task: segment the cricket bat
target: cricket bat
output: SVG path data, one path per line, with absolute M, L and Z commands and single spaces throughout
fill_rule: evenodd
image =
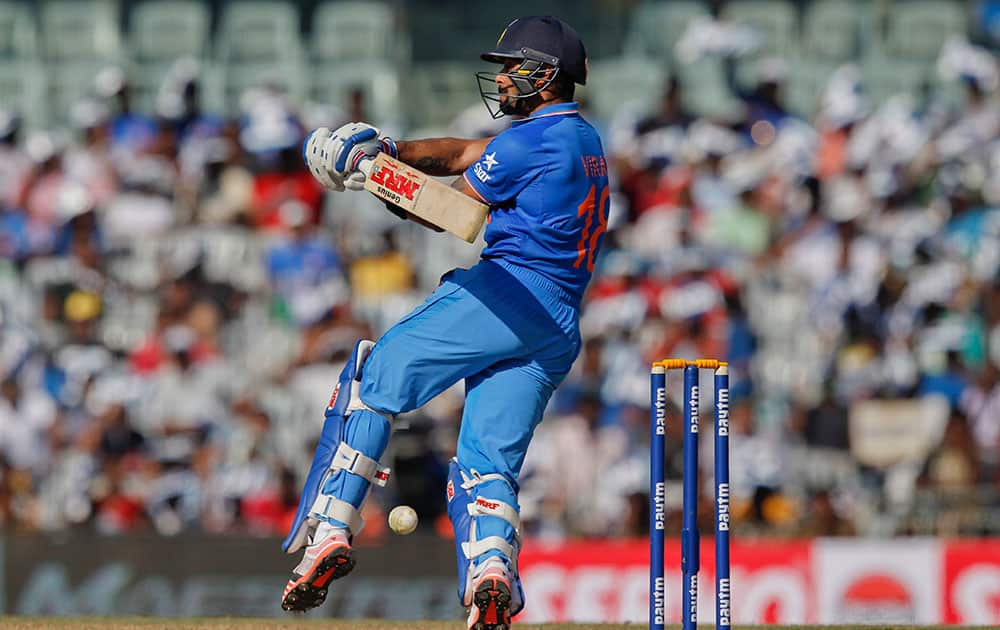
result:
M 470 243 L 474 242 L 482 228 L 489 211 L 488 206 L 382 152 L 374 159 L 363 159 L 358 169 L 366 175 L 365 189 L 381 199 L 396 205 L 407 212 L 424 221 L 452 233 Z

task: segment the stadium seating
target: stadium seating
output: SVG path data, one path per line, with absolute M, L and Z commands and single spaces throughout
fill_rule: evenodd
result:
M 646 59 L 638 62 L 635 57 L 591 62 L 589 80 L 584 92 L 590 107 L 601 119 L 609 120 L 623 107 L 645 111 L 656 107 L 666 84 L 666 63 L 657 59 Z
M 475 93 L 469 72 L 481 42 L 495 37 L 491 24 L 525 5 L 517 2 L 473 12 L 467 7 L 450 11 L 428 11 L 429 3 L 417 3 L 413 11 L 401 12 L 388 1 L 330 0 L 302 3 L 285 0 L 6 0 L 0 1 L 0 103 L 16 105 L 32 128 L 62 124 L 70 105 L 93 90 L 93 78 L 100 69 L 114 63 L 126 69 L 134 87 L 137 107 L 151 112 L 164 76 L 180 56 L 198 61 L 206 106 L 230 115 L 238 113 L 240 94 L 265 80 L 280 83 L 296 101 L 311 97 L 339 106 L 352 87 L 362 87 L 376 116 L 415 121 L 427 116 L 432 127 L 459 106 L 440 108 L 424 77 L 447 94 Z M 721 17 L 753 28 L 762 36 L 762 47 L 737 61 L 737 78 L 744 87 L 752 87 L 757 61 L 775 56 L 789 62 L 787 93 L 793 111 L 810 116 L 824 77 L 844 62 L 858 62 L 871 95 L 877 100 L 900 91 L 915 91 L 927 80 L 939 91 L 933 66 L 943 41 L 970 28 L 967 4 L 958 0 L 813 0 L 801 3 L 790 0 L 739 0 L 723 4 Z M 703 0 L 646 0 L 630 8 L 616 6 L 580 11 L 576 28 L 587 35 L 593 65 L 620 69 L 613 83 L 626 93 L 646 89 L 649 81 L 619 61 L 633 58 L 642 67 L 659 64 L 685 81 L 687 104 L 699 113 L 723 113 L 731 108 L 720 60 L 710 53 L 693 64 L 677 62 L 675 46 L 693 19 L 711 17 L 711 3 Z M 434 43 L 441 32 L 464 32 L 461 42 Z M 405 93 L 414 95 L 401 112 L 393 100 Z M 597 108 L 605 108 L 604 97 L 591 90 Z M 557 3 L 562 12 L 576 10 L 571 2 Z M 409 78 L 404 92 L 400 77 Z
M 672 59 L 674 46 L 681 37 L 691 21 L 700 17 L 706 17 L 710 14 L 705 4 L 695 1 L 684 0 L 675 2 L 644 3 L 636 7 L 632 14 L 624 45 L 624 51 L 627 56 L 650 57 L 661 59 Z
M 925 85 L 934 81 L 933 66 L 917 61 L 873 55 L 866 58 L 862 64 L 863 80 L 866 92 L 876 102 L 883 102 L 891 96 L 902 93 L 918 96 Z
M 341 108 L 346 107 L 352 90 L 360 90 L 363 94 L 365 103 L 373 123 L 387 129 L 401 129 L 404 112 L 399 105 L 405 101 L 400 89 L 400 74 L 394 64 L 388 61 L 374 60 L 352 62 L 336 67 L 321 63 L 315 64 L 313 68 L 313 82 L 310 96 L 318 102 Z M 466 79 L 471 83 L 472 79 L 469 75 Z
M 211 16 L 208 6 L 198 0 L 145 0 L 132 10 L 129 23 L 129 38 L 132 78 L 139 106 L 145 110 L 152 110 L 155 105 L 155 95 L 162 81 L 177 59 L 188 58 L 197 61 L 203 71 L 203 76 L 210 75 L 209 62 L 209 39 L 211 32 Z
M 489 121 L 476 91 L 477 51 L 496 40 L 496 22 L 528 4 L 453 3 L 443 12 L 430 0 L 366 2 L 333 0 L 0 0 L 0 103 L 20 108 L 33 132 L 0 147 L 0 359 L 7 383 L 0 394 L 0 520 L 9 531 L 190 534 L 282 535 L 338 367 L 358 336 L 377 336 L 420 302 L 447 269 L 474 264 L 480 248 L 399 220 L 369 194 L 324 194 L 297 157 L 304 128 L 360 116 L 403 138 L 493 134 L 510 120 Z M 772 143 L 767 125 L 740 134 L 752 121 L 726 83 L 724 56 L 742 49 L 721 24 L 705 29 L 681 64 L 673 44 L 693 17 L 709 15 L 709 1 L 557 3 L 544 10 L 573 17 L 593 56 L 581 108 L 602 134 L 612 177 L 608 233 L 580 314 L 581 360 L 556 391 L 521 477 L 526 536 L 642 537 L 645 484 L 649 356 L 727 356 L 732 366 L 733 479 L 734 511 L 741 536 L 793 537 L 903 534 L 942 537 L 1000 531 L 995 432 L 1000 402 L 1000 362 L 1000 166 L 986 108 L 899 107 L 871 113 L 848 76 L 827 121 L 858 123 L 843 136 L 756 106 L 746 111 L 779 121 Z M 786 105 L 808 119 L 835 68 L 855 62 L 876 101 L 930 85 L 940 95 L 936 49 L 948 34 L 965 29 L 964 4 L 942 3 L 939 15 L 922 0 L 730 0 L 726 17 L 778 34 L 742 65 L 749 73 L 774 55 L 787 63 Z M 76 143 L 38 177 L 30 167 L 72 135 L 59 131 L 75 98 L 94 91 L 96 71 L 114 64 L 131 74 L 139 108 L 151 113 L 163 75 L 187 55 L 200 62 L 207 113 L 236 114 L 242 90 L 274 77 L 291 88 L 291 99 L 260 98 L 238 129 L 218 127 L 216 116 L 169 118 L 182 132 L 151 143 L 152 121 L 140 116 L 109 120 L 109 143 Z M 459 427 L 464 391 L 460 384 L 405 420 L 410 427 L 386 458 L 419 463 L 428 474 L 406 476 L 427 500 L 426 525 L 441 515 L 445 464 Z M 913 448 L 899 464 L 883 421 L 905 427 L 917 414 L 896 402 L 915 397 L 947 399 L 951 407 L 939 449 Z M 670 75 L 679 77 L 688 117 L 650 119 Z M 567 490 L 561 464 L 581 461 L 582 452 L 615 455 L 573 472 L 609 481 Z M 964 72 L 980 53 L 955 45 L 951 77 Z M 390 486 L 372 507 L 412 501 Z M 420 52 L 407 53 L 406 33 L 421 33 Z M 357 89 L 365 94 L 361 114 L 348 109 Z M 10 404 L 11 384 L 19 393 L 30 405 Z M 609 16 L 601 38 L 589 35 Z
M 0 61 L 0 106 L 9 107 L 20 114 L 26 126 L 30 128 L 38 128 L 44 125 L 47 119 L 47 109 L 41 106 L 44 102 L 43 95 L 45 86 L 42 80 L 41 66 L 35 61 L 31 60 Z
M 781 0 L 748 0 L 726 4 L 724 14 L 726 19 L 752 27 L 761 36 L 760 49 L 756 52 L 760 56 L 787 56 L 791 53 L 798 38 L 798 20 L 795 5 Z
M 889 13 L 883 52 L 892 57 L 919 60 L 929 63 L 934 61 L 943 43 L 952 35 L 967 32 L 966 15 L 963 3 L 949 0 L 912 0 L 905 2 L 894 2 Z
M 37 59 L 37 28 L 28 7 L 19 1 L 2 1 L 0 5 L 0 106 L 12 107 L 22 113 L 30 126 L 39 126 L 45 119 L 45 110 L 39 107 L 43 90 L 42 75 Z
M 199 59 L 207 55 L 211 21 L 211 17 L 208 7 L 198 0 L 146 0 L 133 9 L 129 24 L 131 55 L 136 62 L 168 62 L 180 57 L 190 56 Z
M 728 89 L 722 61 L 716 58 L 703 58 L 693 63 L 685 64 L 678 67 L 679 78 L 684 88 L 684 101 L 687 107 L 694 113 L 705 116 L 728 117 L 738 105 L 735 98 Z
M 37 54 L 37 32 L 34 22 L 27 6 L 20 2 L 13 0 L 0 1 L 0 59 L 5 60 L 28 57 Z
M 942 45 L 949 37 L 967 31 L 967 21 L 964 6 L 960 1 L 913 0 L 906 2 L 894 2 L 885 13 L 885 29 L 873 29 L 862 58 L 862 65 L 865 87 L 872 100 L 879 103 L 896 94 L 904 93 L 919 97 L 931 90 L 952 97 L 947 91 L 948 86 L 941 86 L 935 68 L 935 63 Z
M 39 6 L 40 52 L 45 65 L 45 103 L 50 109 L 50 122 L 65 122 L 72 104 L 93 92 L 94 78 L 102 68 L 122 61 L 123 53 L 119 24 L 119 8 L 117 3 L 110 0 L 48 0 Z
M 405 37 L 395 29 L 395 14 L 389 6 L 380 2 L 337 1 L 324 3 L 317 8 L 311 22 L 311 54 L 316 63 L 340 63 L 361 60 L 391 60 L 398 63 L 408 62 L 409 52 Z
M 317 101 L 341 108 L 346 107 L 351 91 L 361 90 L 367 108 L 375 123 L 389 129 L 401 129 L 403 115 L 400 106 L 400 68 L 407 65 L 410 53 L 408 38 L 396 29 L 394 13 L 388 5 L 379 2 L 335 1 L 322 3 L 316 10 L 311 21 L 310 47 L 312 75 L 310 96 Z
M 226 112 L 235 115 L 239 109 L 239 99 L 244 91 L 265 82 L 281 86 L 294 99 L 301 101 L 306 94 L 306 78 L 303 72 L 305 57 L 300 41 L 299 15 L 294 4 L 289 2 L 245 0 L 231 2 L 225 5 L 218 34 L 217 60 L 222 66 Z
M 790 64 L 784 95 L 790 111 L 807 118 L 817 110 L 822 94 L 831 74 L 839 67 L 839 63 L 816 58 L 802 57 L 798 63 Z
M 758 48 L 737 61 L 737 76 L 741 84 L 746 87 L 752 86 L 756 81 L 757 62 L 763 59 L 775 58 L 790 59 L 799 41 L 799 28 L 796 8 L 790 3 L 779 0 L 749 0 L 745 2 L 736 2 L 727 4 L 722 17 L 733 22 L 751 27 L 759 37 Z
M 480 63 L 436 62 L 416 65 L 403 83 L 409 112 L 413 119 L 421 125 L 432 126 L 445 126 L 463 110 L 479 101 L 475 73 L 484 68 Z
M 835 0 L 816 0 L 805 7 L 803 12 L 801 37 L 792 55 L 796 62 L 789 65 L 789 73 L 785 94 L 788 105 L 792 111 L 808 117 L 815 111 L 821 94 L 831 73 L 841 65 L 858 58 L 864 39 L 863 34 L 866 22 L 866 9 L 872 7 L 871 3 Z
M 119 29 L 119 15 L 117 3 L 110 0 L 46 0 L 40 7 L 41 42 L 43 56 L 50 61 L 117 60 L 121 53 L 121 41 Z
M 855 56 L 858 50 L 861 22 L 858 3 L 838 0 L 817 0 L 806 7 L 803 18 L 801 45 L 800 50 L 807 58 L 832 62 L 842 62 Z

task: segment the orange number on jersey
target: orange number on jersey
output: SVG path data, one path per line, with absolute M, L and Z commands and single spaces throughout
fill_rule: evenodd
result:
M 586 258 L 588 271 L 593 272 L 595 263 L 594 258 L 599 238 L 605 232 L 607 225 L 607 208 L 609 196 L 609 190 L 607 186 L 602 188 L 598 201 L 596 193 L 596 185 L 592 185 L 588 194 L 578 208 L 578 218 L 586 213 L 587 217 L 583 232 L 578 245 L 578 254 L 573 268 L 579 268 Z M 591 234 L 595 213 L 597 217 L 598 223 Z

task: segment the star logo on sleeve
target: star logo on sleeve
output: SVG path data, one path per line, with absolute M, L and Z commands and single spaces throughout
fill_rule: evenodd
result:
M 496 151 L 488 154 L 484 154 L 483 161 L 487 171 L 491 170 L 493 166 L 498 164 L 498 160 L 496 158 Z

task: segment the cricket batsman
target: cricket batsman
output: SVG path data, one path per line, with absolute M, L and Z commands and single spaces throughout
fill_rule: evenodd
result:
M 518 479 L 530 439 L 552 393 L 567 374 L 581 347 L 578 324 L 581 299 L 590 279 L 608 218 L 609 194 L 606 163 L 599 135 L 580 115 L 574 99 L 575 84 L 584 84 L 588 75 L 585 48 L 576 31 L 558 18 L 534 16 L 512 20 L 483 60 L 500 65 L 499 71 L 477 73 L 481 95 L 492 116 L 514 116 L 513 126 L 493 138 L 474 140 L 447 138 L 395 142 L 367 123 L 351 123 L 334 131 L 323 128 L 313 131 L 302 148 L 313 175 L 330 190 L 362 189 L 365 178 L 358 163 L 384 151 L 415 168 L 435 176 L 458 175 L 453 187 L 491 207 L 481 259 L 473 268 L 451 270 L 425 302 L 387 331 L 377 342 L 358 340 L 326 410 L 321 436 L 292 529 L 282 548 L 289 554 L 305 550 L 283 594 L 282 608 L 302 612 L 323 603 L 331 581 L 347 575 L 355 565 L 350 541 L 364 526 L 359 512 L 372 484 L 385 485 L 389 471 L 378 462 L 387 445 L 395 415 L 416 409 L 459 380 L 466 380 L 465 403 L 456 456 L 450 463 L 447 498 L 456 541 L 460 600 L 469 610 L 468 629 L 505 630 L 525 603 L 517 566 L 520 543 Z

